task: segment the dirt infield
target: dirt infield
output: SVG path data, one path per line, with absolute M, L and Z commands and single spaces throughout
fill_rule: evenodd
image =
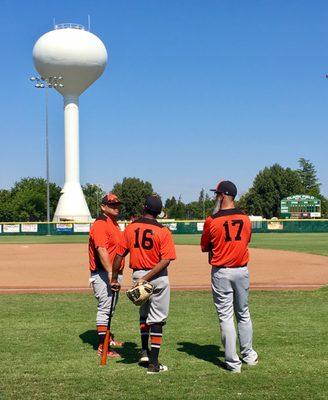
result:
M 1 278 L 0 287 L 0 293 L 46 292 L 71 291 L 88 291 L 88 263 L 87 246 L 83 244 L 40 244 L 24 245 L 12 244 L 0 246 L 0 274 Z M 251 289 L 314 289 L 328 283 L 328 257 L 293 252 L 257 249 L 251 249 L 251 261 L 249 265 L 251 280 Z M 170 267 L 170 278 L 172 289 L 210 289 L 210 267 L 207 263 L 207 255 L 200 252 L 198 246 L 180 245 L 177 249 L 177 259 Z M 125 269 L 124 287 L 129 287 L 131 280 L 131 269 Z

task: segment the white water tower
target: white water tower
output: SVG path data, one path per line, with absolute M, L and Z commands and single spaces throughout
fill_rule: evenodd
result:
M 36 70 L 45 80 L 49 77 L 59 76 L 63 77 L 64 86 L 55 88 L 64 98 L 64 120 L 65 142 L 65 180 L 61 196 L 54 215 L 54 221 L 74 220 L 79 221 L 89 221 L 91 216 L 80 185 L 79 166 L 79 96 L 95 81 L 100 77 L 104 70 L 107 62 L 107 51 L 102 41 L 96 36 L 90 32 L 85 30 L 83 26 L 75 24 L 61 24 L 54 27 L 56 28 L 40 37 L 33 48 L 33 59 Z

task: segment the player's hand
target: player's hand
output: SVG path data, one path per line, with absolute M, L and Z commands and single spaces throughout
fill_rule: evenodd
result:
M 135 283 L 133 287 L 135 287 L 144 283 L 144 282 L 148 282 L 144 279 L 140 278 L 141 279 L 138 279 Z
M 116 280 L 112 280 L 111 283 L 111 287 L 112 291 L 116 292 L 120 291 L 121 287 L 120 283 Z

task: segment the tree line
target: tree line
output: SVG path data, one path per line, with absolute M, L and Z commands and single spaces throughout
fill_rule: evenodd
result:
M 280 204 L 281 200 L 289 196 L 298 194 L 311 195 L 321 200 L 322 216 L 328 218 L 328 199 L 322 195 L 320 190 L 321 184 L 317 177 L 317 172 L 313 163 L 309 160 L 301 158 L 298 161 L 299 168 L 295 170 L 283 167 L 277 163 L 269 167 L 266 167 L 257 174 L 252 184 L 251 188 L 236 201 L 236 206 L 250 215 L 256 215 L 269 219 L 273 217 L 280 217 Z M 167 200 L 165 204 L 166 211 L 169 218 L 184 219 L 202 219 L 204 214 L 206 216 L 210 215 L 214 206 L 214 201 L 202 190 L 197 201 L 185 204 L 178 198 L 173 197 Z
M 317 177 L 317 172 L 313 163 L 303 158 L 298 159 L 299 168 L 295 170 L 288 168 L 284 168 L 278 164 L 275 164 L 270 167 L 266 167 L 258 173 L 254 180 L 251 188 L 241 197 L 237 203 L 239 208 L 243 209 L 250 215 L 260 215 L 266 218 L 280 217 L 280 201 L 289 196 L 298 194 L 311 195 L 321 200 L 322 213 L 322 217 L 328 217 L 328 199 L 321 194 L 320 188 L 321 184 Z
M 302 158 L 298 159 L 299 168 L 295 170 L 289 168 L 285 168 L 278 164 L 266 167 L 257 174 L 250 189 L 236 201 L 236 205 L 250 215 L 258 215 L 268 218 L 280 217 L 280 201 L 285 197 L 296 194 L 305 194 L 315 196 L 321 200 L 323 217 L 328 217 L 328 199 L 321 194 L 319 182 L 314 164 L 308 160 Z M 45 221 L 47 213 L 46 206 L 46 180 L 42 178 L 24 178 L 14 184 L 11 189 L 0 189 L 0 221 L 4 222 L 13 221 Z M 142 211 L 142 207 L 145 196 L 155 194 L 151 183 L 134 177 L 125 177 L 121 182 L 117 182 L 110 191 L 114 192 L 123 202 L 121 209 L 121 218 L 128 220 L 139 215 Z M 181 196 L 168 198 L 164 203 L 165 217 L 175 219 L 203 219 L 212 213 L 214 205 L 214 198 L 209 196 L 204 189 L 201 189 L 197 199 L 188 203 L 183 202 Z M 90 211 L 93 218 L 97 217 L 101 211 L 99 205 L 105 192 L 100 185 L 89 183 L 82 186 L 82 188 Z M 54 183 L 50 183 L 50 216 L 52 220 L 60 195 L 61 188 Z

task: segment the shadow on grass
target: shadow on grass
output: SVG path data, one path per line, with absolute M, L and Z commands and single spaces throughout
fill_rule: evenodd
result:
M 132 342 L 125 342 L 124 347 L 118 350 L 122 358 L 117 361 L 119 363 L 127 364 L 131 364 L 138 363 L 139 359 L 139 353 L 138 348 L 136 343 Z
M 190 355 L 200 359 L 214 364 L 223 368 L 225 366 L 224 362 L 220 361 L 218 357 L 224 357 L 224 352 L 220 351 L 220 347 L 216 345 L 201 345 L 189 342 L 179 342 L 178 345 L 183 347 L 176 349 L 181 352 L 184 352 Z
M 96 330 L 88 330 L 79 335 L 79 336 L 83 343 L 86 343 L 92 346 L 94 350 L 97 350 L 98 346 L 98 335 Z
M 125 342 L 123 348 L 114 349 L 123 357 L 116 362 L 127 364 L 137 363 L 139 358 L 138 348 L 136 343 L 132 342 Z M 96 330 L 88 330 L 79 335 L 79 337 L 83 343 L 89 344 L 94 350 L 98 350 L 98 336 Z

